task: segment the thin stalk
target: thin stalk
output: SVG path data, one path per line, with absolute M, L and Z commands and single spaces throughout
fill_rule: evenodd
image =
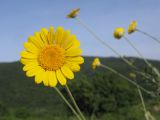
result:
M 84 27 L 87 31 L 95 37 L 97 41 L 98 41 L 103 45 L 108 48 L 119 57 L 128 65 L 132 68 L 137 70 L 140 71 L 137 67 L 128 60 L 125 58 L 120 54 L 113 48 L 103 40 L 93 31 L 85 24 L 84 25 L 84 21 L 83 23 L 82 20 L 80 18 L 76 17 L 75 19 L 77 20 L 80 25 Z M 139 74 L 141 75 L 146 78 L 146 75 L 144 74 Z
M 149 34 L 138 29 L 135 30 L 138 31 L 138 32 L 143 34 L 149 37 L 155 41 L 160 44 L 160 40 L 153 36 Z
M 73 113 L 74 115 L 75 113 L 75 117 L 76 116 L 78 120 L 82 120 L 78 114 L 74 109 L 70 103 L 68 101 L 57 87 L 54 87 L 54 88 L 56 91 L 67 105 L 71 110 Z
M 138 88 L 138 92 L 141 100 L 144 112 L 145 113 L 147 113 L 146 106 L 145 105 L 144 98 L 143 98 L 141 90 L 140 91 L 139 87 L 136 88 Z
M 100 66 L 114 73 L 115 74 L 116 74 L 122 78 L 128 81 L 137 87 L 141 88 L 140 89 L 148 94 L 149 94 L 154 97 L 155 97 L 155 94 L 154 93 L 149 91 L 142 87 L 132 80 L 122 74 L 118 72 L 112 68 L 108 66 L 101 64 L 100 65 Z
M 96 109 L 94 109 L 91 115 L 91 116 L 90 120 L 94 120 L 95 116 L 95 113 Z
M 140 97 L 143 108 L 144 112 L 144 117 L 145 115 L 146 120 L 149 120 L 148 116 L 146 116 L 147 114 L 147 112 L 144 100 L 141 90 L 138 88 L 138 90 Z
M 83 120 L 86 120 L 84 116 L 78 106 L 69 88 L 67 84 L 65 87 L 67 92 L 73 103 L 77 111 Z
M 131 67 L 136 68 L 133 64 L 122 56 L 112 47 L 104 41 L 93 31 L 85 24 L 80 20 L 81 19 L 77 17 L 75 18 L 87 31 L 95 37 L 97 41 L 98 41 L 103 45 L 108 48 L 114 53 L 118 56 L 126 63 L 131 66 Z
M 146 74 L 146 73 L 134 70 L 134 72 L 143 76 L 146 76 L 147 79 L 149 79 L 153 77 L 149 74 Z
M 143 107 L 144 115 L 146 119 L 147 120 L 149 119 L 146 117 L 147 111 L 146 107 L 142 93 L 139 87 L 137 87 L 138 92 L 140 97 L 141 102 Z M 136 81 L 135 77 L 134 80 Z
M 145 59 L 143 55 L 141 53 L 130 40 L 126 37 L 123 38 L 127 41 L 127 42 L 137 53 L 144 61 L 148 66 L 149 67 L 152 69 L 157 76 L 160 76 L 160 74 L 157 68 L 155 68 L 152 64 L 147 61 L 147 59 Z
M 141 53 L 130 40 L 126 37 L 123 38 L 127 41 L 127 42 L 137 53 L 145 62 L 150 68 L 152 66 L 144 57 Z

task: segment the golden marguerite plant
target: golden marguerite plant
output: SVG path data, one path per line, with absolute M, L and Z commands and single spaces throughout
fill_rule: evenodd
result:
M 42 83 L 42 81 L 45 86 L 55 87 L 56 86 L 58 82 L 62 85 L 66 85 L 67 81 L 67 79 L 73 79 L 74 77 L 74 73 L 72 72 L 76 72 L 80 70 L 80 66 L 78 66 L 84 62 L 83 56 L 82 58 L 81 56 L 82 50 L 79 48 L 80 44 L 75 35 L 71 34 L 69 30 L 65 30 L 61 27 L 58 27 L 54 32 L 54 27 L 50 27 L 48 31 L 46 28 L 42 28 L 39 32 L 35 32 L 35 34 L 34 35 L 29 37 L 27 42 L 24 43 L 24 46 L 25 50 L 23 50 L 20 54 L 21 58 L 20 60 L 22 64 L 24 64 L 23 70 L 26 71 L 26 75 L 29 77 L 35 77 L 35 82 L 38 84 Z

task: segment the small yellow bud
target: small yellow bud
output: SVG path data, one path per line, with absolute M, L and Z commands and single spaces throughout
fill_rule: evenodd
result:
M 73 18 L 77 17 L 78 14 L 80 10 L 80 8 L 76 8 L 78 9 L 73 9 L 67 16 L 67 18 Z
M 128 28 L 128 34 L 130 34 L 136 31 L 137 26 L 137 22 L 136 21 L 132 21 Z
M 92 63 L 92 68 L 95 69 L 96 69 L 96 67 L 101 65 L 99 58 L 95 58 Z
M 123 37 L 125 33 L 125 32 L 124 28 L 116 28 L 114 32 L 114 37 L 117 39 L 119 39 Z

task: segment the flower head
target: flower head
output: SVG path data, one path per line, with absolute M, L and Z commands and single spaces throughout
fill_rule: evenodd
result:
M 128 34 L 130 34 L 136 31 L 137 26 L 137 22 L 136 21 L 132 21 L 128 28 Z
M 77 17 L 78 14 L 80 10 L 80 8 L 76 8 L 78 9 L 73 9 L 67 16 L 67 18 L 73 18 Z
M 95 69 L 96 69 L 96 67 L 101 65 L 99 58 L 95 58 L 92 63 L 92 68 Z
M 44 28 L 39 32 L 35 32 L 35 34 L 34 35 L 29 37 L 27 42 L 24 43 L 24 48 L 26 49 L 22 51 L 20 55 L 21 55 L 21 63 L 24 64 L 23 70 L 26 71 L 26 75 L 29 77 L 35 77 L 35 81 L 38 85 L 39 84 L 43 82 L 45 86 L 49 86 L 52 87 L 56 86 L 58 82 L 62 85 L 65 85 L 67 81 L 67 77 L 69 79 L 73 79 L 74 77 L 74 73 L 72 72 L 76 72 L 80 70 L 80 66 L 79 65 L 83 63 L 84 59 L 80 56 L 82 52 L 83 51 L 79 48 L 80 44 L 81 43 L 77 40 L 75 35 L 70 34 L 70 31 L 68 30 L 65 31 L 62 27 L 58 27 L 56 31 L 55 32 L 53 27 L 49 27 L 51 28 L 48 30 Z
M 123 37 L 125 33 L 125 32 L 124 28 L 116 28 L 114 32 L 114 37 L 117 39 L 119 39 Z

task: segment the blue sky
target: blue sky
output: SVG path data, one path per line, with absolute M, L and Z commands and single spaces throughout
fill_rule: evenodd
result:
M 23 51 L 23 43 L 27 40 L 28 36 L 33 35 L 34 32 L 39 31 L 43 27 L 49 28 L 52 24 L 55 27 L 62 26 L 66 29 L 70 29 L 72 33 L 77 35 L 77 37 L 81 42 L 81 47 L 83 50 L 83 55 L 102 56 L 116 56 L 112 51 L 106 48 L 98 42 L 96 41 L 94 37 L 87 32 L 83 27 L 78 24 L 78 22 L 73 19 L 66 19 L 66 15 L 71 9 L 79 7 L 81 10 L 79 16 L 82 20 L 96 32 L 100 37 L 123 55 L 128 56 L 137 56 L 134 50 L 123 40 L 118 41 L 113 38 L 113 32 L 116 27 L 123 27 L 127 28 L 129 23 L 133 20 L 137 20 L 139 29 L 147 32 L 159 38 L 160 38 L 160 23 L 159 25 L 160 17 L 160 0 L 0 0 L 0 16 L 1 14 L 0 25 L 0 62 L 10 61 L 14 61 L 20 58 L 19 54 L 22 49 Z M 155 42 L 147 37 L 144 36 L 139 33 L 135 33 L 128 37 L 133 42 L 146 58 L 155 59 L 160 59 L 160 45 Z

